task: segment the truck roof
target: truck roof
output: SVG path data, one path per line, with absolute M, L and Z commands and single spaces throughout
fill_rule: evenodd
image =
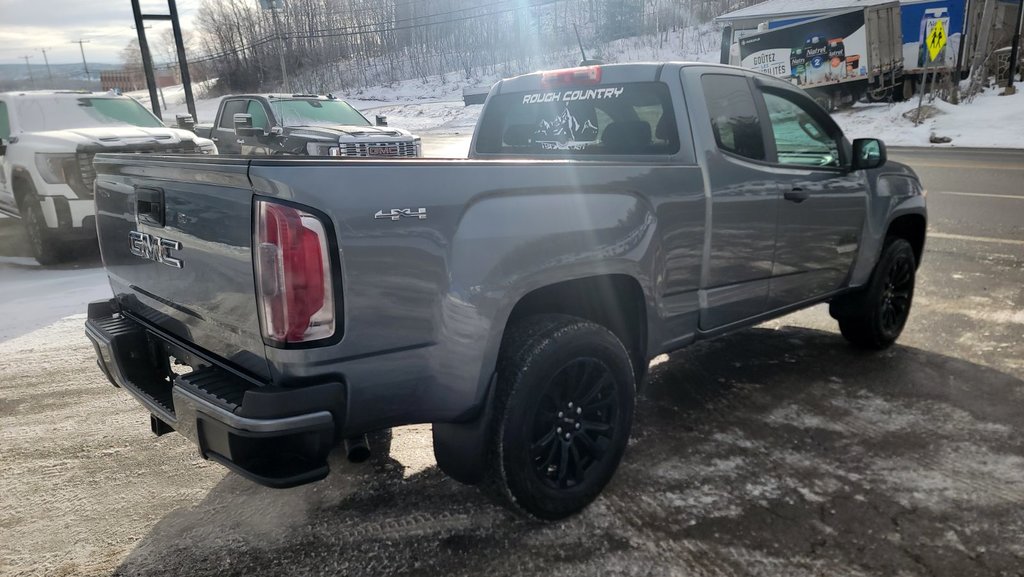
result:
M 545 75 L 570 71 L 580 71 L 592 68 L 600 69 L 600 81 L 594 83 L 625 83 L 658 81 L 665 66 L 673 66 L 677 69 L 694 66 L 723 68 L 731 70 L 741 70 L 745 73 L 756 75 L 772 80 L 779 80 L 773 76 L 749 69 L 715 63 L 691 61 L 672 61 L 668 62 L 650 62 L 606 64 L 539 71 L 502 80 L 499 85 L 498 93 L 507 93 L 558 87 L 554 85 L 546 86 L 543 79 Z M 578 88 L 586 86 L 586 82 L 578 83 L 571 82 L 564 85 Z
M 120 93 L 112 91 L 97 92 L 84 90 L 33 90 L 31 91 L 20 91 L 0 92 L 0 97 L 11 99 L 30 99 L 42 97 L 59 98 L 80 98 L 87 96 L 94 98 L 117 98 L 126 96 Z
M 326 95 L 310 94 L 269 93 L 249 93 L 247 94 L 233 94 L 224 96 L 223 98 L 265 98 L 271 100 L 277 99 L 282 100 L 342 100 L 331 94 Z

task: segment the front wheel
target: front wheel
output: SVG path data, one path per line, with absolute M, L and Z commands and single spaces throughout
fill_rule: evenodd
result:
M 595 499 L 612 477 L 626 448 L 633 416 L 635 379 L 629 355 L 617 337 L 607 329 L 590 321 L 565 315 L 540 315 L 523 320 L 514 326 L 503 344 L 499 365 L 487 487 L 513 509 L 537 518 L 551 520 L 563 518 L 579 511 Z
M 56 239 L 48 226 L 42 213 L 39 200 L 32 196 L 28 196 L 22 206 L 22 213 L 29 242 L 33 255 L 39 264 L 46 266 L 60 263 L 66 258 L 64 248 L 60 242 Z
M 832 303 L 830 310 L 838 322 L 842 335 L 852 344 L 861 348 L 880 350 L 891 346 L 902 332 L 908 318 L 913 298 L 915 283 L 916 261 L 914 252 L 909 242 L 901 238 L 891 238 L 887 241 L 866 288 L 858 293 L 841 297 Z

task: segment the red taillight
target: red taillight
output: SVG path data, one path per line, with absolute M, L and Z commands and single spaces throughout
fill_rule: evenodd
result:
M 598 84 L 601 80 L 601 66 L 588 66 L 551 71 L 542 73 L 541 83 L 544 88 L 556 86 Z
M 335 311 L 328 245 L 324 226 L 316 216 L 290 206 L 261 200 L 257 204 L 255 241 L 257 288 L 261 317 L 261 326 L 264 337 L 279 343 L 296 343 L 322 339 L 332 336 L 335 331 Z

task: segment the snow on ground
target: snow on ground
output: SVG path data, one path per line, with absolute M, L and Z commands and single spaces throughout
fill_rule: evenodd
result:
M 0 256 L 0 296 L 0 342 L 10 339 L 48 325 L 66 316 L 83 313 L 89 302 L 110 298 L 112 294 L 104 270 L 93 263 L 74 263 L 60 267 L 40 267 L 32 257 Z
M 882 139 L 887 145 L 914 146 L 935 146 L 928 141 L 932 135 L 950 137 L 952 142 L 937 146 L 967 147 L 1024 148 L 1024 83 L 1016 83 L 1017 93 L 1011 96 L 1001 96 L 1002 88 L 986 90 L 971 102 L 954 105 L 938 99 L 931 103 L 939 113 L 914 127 L 912 114 L 909 119 L 903 116 L 917 108 L 918 98 L 895 104 L 873 104 L 859 103 L 849 110 L 836 112 L 832 115 L 849 138 L 872 137 Z
M 186 104 L 183 85 L 179 84 L 162 88 L 160 102 L 165 122 L 169 124 L 174 124 L 174 115 L 179 113 L 183 114 L 188 112 Z M 220 100 L 220 97 L 201 99 L 196 97 L 197 114 L 202 122 L 212 122 L 216 114 Z M 150 98 L 148 90 L 125 92 L 148 108 L 150 104 Z M 215 83 L 216 79 L 194 83 L 193 88 L 194 96 L 205 93 L 206 89 Z

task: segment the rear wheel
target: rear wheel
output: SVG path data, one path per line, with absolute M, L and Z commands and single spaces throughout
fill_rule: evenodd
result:
M 492 426 L 488 481 L 486 487 L 513 509 L 540 519 L 559 519 L 580 511 L 596 497 L 612 477 L 625 450 L 632 421 L 635 390 L 635 378 L 628 353 L 616 336 L 607 329 L 590 321 L 565 315 L 541 315 L 526 319 L 515 326 L 504 344 L 499 362 L 494 422 Z
M 889 237 L 867 287 L 862 291 L 837 299 L 830 307 L 831 313 L 838 321 L 842 335 L 855 346 L 868 349 L 880 350 L 889 347 L 899 337 L 908 319 L 913 297 L 915 283 L 916 261 L 913 249 L 906 239 Z
M 39 201 L 33 194 L 25 198 L 21 207 L 22 214 L 30 246 L 36 260 L 43 266 L 57 264 L 66 259 L 64 247 L 61 242 L 55 238 L 51 230 L 46 224 Z

